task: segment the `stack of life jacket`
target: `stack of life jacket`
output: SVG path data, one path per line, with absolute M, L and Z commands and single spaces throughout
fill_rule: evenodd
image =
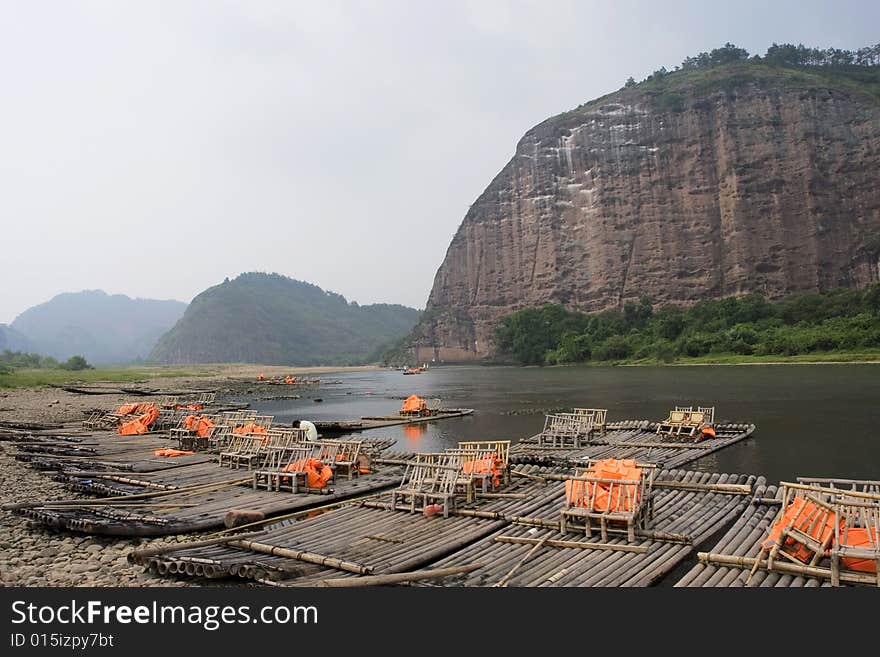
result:
M 159 409 L 153 404 L 141 405 L 147 407 L 146 412 L 135 419 L 121 425 L 118 430 L 118 435 L 136 435 L 148 433 L 150 427 L 160 415 Z
M 300 459 L 283 468 L 284 472 L 306 472 L 306 484 L 308 488 L 320 489 L 325 487 L 328 482 L 332 479 L 333 475 L 332 469 L 321 461 L 311 457 L 304 459 Z
M 566 480 L 565 485 L 566 500 L 570 506 L 590 508 L 602 512 L 614 511 L 623 512 L 633 512 L 640 500 L 640 488 L 638 484 L 614 484 L 607 482 L 598 482 L 574 480 Z M 634 481 L 641 481 L 642 469 L 637 466 L 635 459 L 604 459 L 596 462 L 582 476 L 588 478 Z

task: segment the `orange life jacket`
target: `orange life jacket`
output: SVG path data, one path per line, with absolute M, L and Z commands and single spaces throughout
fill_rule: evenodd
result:
M 248 423 L 248 424 L 234 428 L 232 433 L 239 434 L 255 433 L 262 434 L 267 434 L 267 429 L 263 426 L 252 423 Z
M 502 462 L 497 454 L 491 454 L 484 458 L 471 461 L 466 461 L 462 463 L 462 472 L 465 474 L 484 474 L 491 473 L 493 477 L 493 486 L 497 488 L 500 484 L 501 480 L 501 468 Z
M 786 508 L 782 515 L 771 527 L 767 537 L 762 543 L 762 547 L 766 550 L 772 549 L 782 536 L 782 530 L 787 527 L 794 527 L 821 543 L 827 541 L 833 533 L 835 525 L 840 522 L 835 513 L 826 511 L 807 499 L 796 496 Z M 803 544 L 794 540 L 790 537 L 786 537 L 781 549 L 791 556 L 804 563 L 808 563 L 814 555 L 813 551 Z M 817 524 L 816 519 L 827 513 L 825 521 L 822 525 Z
M 306 472 L 306 485 L 310 488 L 320 489 L 326 486 L 333 475 L 332 469 L 319 460 L 310 457 L 305 459 L 300 459 L 286 466 L 282 471 L 287 472 Z
M 199 421 L 198 426 L 196 432 L 199 437 L 207 438 L 211 434 L 211 430 L 215 427 L 214 423 L 209 419 L 205 417 L 201 417 Z
M 161 448 L 154 451 L 154 456 L 167 457 L 176 457 L 186 455 L 191 455 L 195 453 L 191 451 L 172 449 L 174 448 Z
M 878 534 L 876 528 L 872 529 L 870 534 L 868 528 L 851 528 L 846 531 L 846 537 L 841 531 L 841 539 L 844 545 L 852 547 L 862 547 L 875 549 L 878 544 Z M 851 557 L 844 557 L 840 560 L 844 567 L 851 570 L 869 573 L 877 573 L 877 564 L 876 560 Z
M 404 402 L 401 409 L 401 413 L 418 413 L 427 407 L 425 400 L 417 395 L 409 395 Z
M 591 508 L 597 511 L 611 511 L 632 512 L 640 500 L 639 484 L 614 484 L 607 482 L 596 482 L 573 480 L 566 480 L 565 485 L 566 500 L 570 506 Z M 643 469 L 638 468 L 634 459 L 604 459 L 596 462 L 584 476 L 605 479 L 640 481 Z
M 149 411 L 135 419 L 121 425 L 118 430 L 118 435 L 139 435 L 149 432 L 149 427 L 160 416 L 160 411 L 153 405 Z

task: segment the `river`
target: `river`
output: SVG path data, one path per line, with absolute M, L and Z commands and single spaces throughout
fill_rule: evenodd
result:
M 880 479 L 880 364 L 825 364 L 821 365 L 793 365 L 531 368 L 468 366 L 435 368 L 413 377 L 391 370 L 344 372 L 322 376 L 324 381 L 339 381 L 300 391 L 301 400 L 264 401 L 254 405 L 260 412 L 276 415 L 276 422 L 285 423 L 296 419 L 327 420 L 396 413 L 406 395 L 415 393 L 428 398 L 440 398 L 444 406 L 475 408 L 474 415 L 407 427 L 400 426 L 361 432 L 362 437 L 394 437 L 400 450 L 435 451 L 454 446 L 459 440 L 520 439 L 541 431 L 545 412 L 568 410 L 574 406 L 608 408 L 608 421 L 628 419 L 663 419 L 674 405 L 716 406 L 716 420 L 756 424 L 754 437 L 696 461 L 690 467 L 705 471 L 764 474 L 772 482 L 791 480 L 798 475 Z

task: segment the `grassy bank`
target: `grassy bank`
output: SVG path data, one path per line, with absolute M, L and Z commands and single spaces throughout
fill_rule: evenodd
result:
M 167 367 L 135 367 L 101 368 L 77 371 L 70 371 L 58 369 L 17 369 L 9 373 L 0 373 L 0 388 L 15 388 L 36 387 L 50 385 L 67 385 L 88 384 L 102 382 L 134 382 L 159 378 L 192 377 L 207 377 L 216 375 L 220 372 L 216 368 L 193 366 L 186 369 Z

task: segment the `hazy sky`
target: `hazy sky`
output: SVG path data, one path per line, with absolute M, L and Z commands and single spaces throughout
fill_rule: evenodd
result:
M 634 2 L 542 1 L 276 2 L 244 1 L 57 2 L 0 1 L 0 323 L 60 292 L 95 288 L 142 297 L 188 300 L 205 288 L 244 271 L 274 271 L 314 283 L 362 303 L 397 302 L 422 308 L 449 242 L 469 206 L 512 155 L 518 138 L 535 123 L 620 87 L 628 75 L 640 80 L 657 68 L 728 42 L 762 53 L 772 41 L 853 48 L 878 42 L 879 2 Z

